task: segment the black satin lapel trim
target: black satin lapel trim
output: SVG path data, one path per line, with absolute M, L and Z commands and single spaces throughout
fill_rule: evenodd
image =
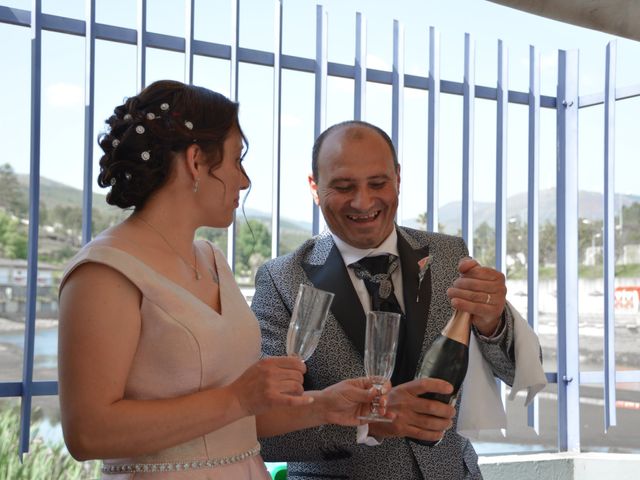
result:
M 335 294 L 330 310 L 342 327 L 348 337 L 363 359 L 364 353 L 365 331 L 365 315 L 341 256 L 335 244 L 323 265 L 314 265 L 303 263 L 302 267 L 315 287 L 332 292 Z
M 403 357 L 404 368 L 409 380 L 414 378 L 420 357 L 428 318 L 431 299 L 431 270 L 427 270 L 418 293 L 418 276 L 419 270 L 418 261 L 429 254 L 428 246 L 414 250 L 402 236 L 398 233 L 398 250 L 401 261 L 403 281 L 403 294 L 406 318 L 407 320 L 405 350 Z

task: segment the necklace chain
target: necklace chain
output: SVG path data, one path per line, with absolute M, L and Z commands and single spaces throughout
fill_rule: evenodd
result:
M 178 252 L 161 232 L 153 225 L 141 217 L 137 216 L 133 219 L 139 220 L 153 230 L 180 259 L 187 266 L 194 271 L 196 280 L 201 280 L 201 275 L 198 268 L 197 258 L 195 248 L 192 243 L 194 259 L 194 263 L 193 265 L 189 262 Z

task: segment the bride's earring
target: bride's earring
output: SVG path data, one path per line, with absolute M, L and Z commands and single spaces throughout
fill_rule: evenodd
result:
M 199 183 L 199 179 L 196 179 L 194 183 L 193 190 L 194 193 L 197 193 L 198 191 Z

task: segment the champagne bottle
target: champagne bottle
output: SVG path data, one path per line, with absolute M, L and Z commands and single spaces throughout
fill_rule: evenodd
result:
M 436 378 L 444 380 L 452 384 L 453 390 L 451 394 L 426 393 L 420 396 L 426 399 L 430 399 L 452 404 L 456 402 L 458 393 L 466 374 L 468 365 L 468 349 L 471 326 L 471 317 L 469 313 L 459 311 L 455 311 L 441 333 L 435 340 L 425 354 L 415 378 Z M 414 441 L 423 445 L 433 446 L 440 442 L 414 439 Z

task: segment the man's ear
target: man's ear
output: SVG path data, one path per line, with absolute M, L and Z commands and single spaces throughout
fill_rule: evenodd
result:
M 310 190 L 314 203 L 319 206 L 318 187 L 318 186 L 314 179 L 312 174 L 308 174 L 308 179 Z
M 400 165 L 398 164 L 396 168 L 397 182 L 397 189 L 399 195 L 400 189 L 401 178 L 400 175 Z

